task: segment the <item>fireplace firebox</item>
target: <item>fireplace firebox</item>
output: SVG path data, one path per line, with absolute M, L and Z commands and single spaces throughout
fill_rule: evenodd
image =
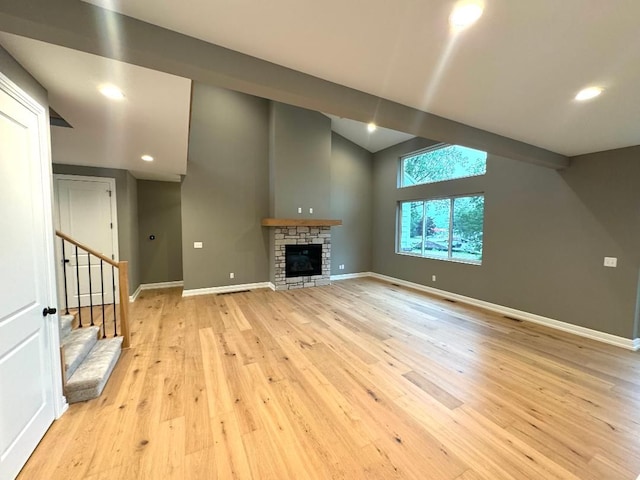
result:
M 322 275 L 322 244 L 308 244 L 306 245 L 285 245 L 285 256 L 286 260 L 285 273 L 286 278 L 306 276 Z

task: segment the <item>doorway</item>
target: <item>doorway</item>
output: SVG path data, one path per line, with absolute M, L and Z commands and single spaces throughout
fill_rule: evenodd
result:
M 67 235 L 114 260 L 118 260 L 117 207 L 115 178 L 108 178 L 55 174 L 54 180 L 56 228 Z M 57 239 L 56 248 L 58 255 L 58 288 L 61 306 L 65 305 L 65 291 L 69 308 L 85 307 L 92 305 L 109 304 L 114 302 L 113 292 L 117 290 L 118 277 L 108 265 L 104 265 L 81 250 L 77 250 L 71 245 L 65 242 L 65 250 L 63 256 L 61 239 Z M 62 271 L 65 264 L 67 271 Z

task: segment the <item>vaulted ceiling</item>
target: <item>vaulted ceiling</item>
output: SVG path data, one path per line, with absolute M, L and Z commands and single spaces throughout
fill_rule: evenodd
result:
M 484 15 L 471 28 L 455 34 L 450 31 L 448 19 L 455 0 L 409 0 L 325 1 L 276 0 L 265 2 L 246 0 L 183 0 L 179 2 L 159 2 L 155 0 L 90 0 L 96 4 L 133 17 L 349 87 L 568 156 L 640 144 L 640 105 L 637 88 L 640 81 L 640 2 L 632 0 L 605 2 L 598 0 L 484 0 Z M 593 83 L 607 90 L 597 101 L 578 103 L 573 98 L 580 89 Z
M 636 85 L 640 84 L 640 3 L 632 0 L 609 2 L 592 0 L 536 1 L 484 0 L 484 13 L 477 23 L 463 31 L 452 32 L 447 21 L 455 0 L 398 1 L 372 0 L 365 2 L 278 0 L 263 2 L 244 0 L 185 0 L 178 2 L 95 0 L 87 2 L 147 23 L 137 23 L 82 10 L 77 3 L 7 0 L 0 8 L 0 29 L 43 40 L 55 37 L 56 43 L 111 57 L 111 61 L 98 56 L 86 63 L 92 71 L 106 71 L 106 63 L 121 59 L 178 75 L 212 82 L 333 114 L 334 128 L 355 132 L 359 127 L 342 118 L 350 113 L 360 121 L 381 120 L 380 125 L 396 129 L 405 125 L 410 135 L 429 136 L 436 140 L 469 139 L 469 146 L 497 145 L 496 152 L 561 168 L 563 157 L 640 144 L 640 107 Z M 108 68 L 142 75 L 152 94 L 156 86 L 165 93 L 156 97 L 156 109 L 145 105 L 147 125 L 159 120 L 171 123 L 170 111 L 180 112 L 172 118 L 184 118 L 184 110 L 171 103 L 187 96 L 186 79 L 129 65 Z M 71 51 L 51 55 L 36 41 L 2 34 L 0 42 L 37 76 L 45 77 L 50 58 L 81 65 L 70 57 L 92 54 Z M 57 80 L 42 80 L 52 93 L 52 105 L 73 124 L 76 112 L 67 115 L 59 105 L 73 89 L 63 84 L 64 69 Z M 576 102 L 574 95 L 589 84 L 605 88 L 603 95 L 587 102 Z M 154 25 L 189 36 L 168 37 L 164 53 L 156 41 L 162 34 Z M 183 150 L 181 165 L 186 161 L 186 134 L 176 136 L 175 150 Z M 231 51 L 206 49 L 197 39 L 252 56 L 232 55 Z M 373 151 L 379 148 L 363 135 L 360 143 Z M 277 68 L 277 64 L 313 77 L 293 77 L 290 70 Z M 129 155 L 139 162 L 137 151 L 144 147 L 138 143 Z M 348 99 L 360 102 L 357 108 L 343 108 Z M 156 142 L 172 140 L 170 135 L 156 134 Z M 171 166 L 164 173 L 179 174 L 182 167 Z M 157 143 L 156 151 L 171 151 L 171 147 Z M 300 89 L 283 94 L 295 82 Z M 250 61 L 254 57 L 272 64 Z M 436 115 L 421 117 L 421 111 Z M 97 25 L 86 25 L 92 17 Z M 59 22 L 49 28 L 48 21 Z

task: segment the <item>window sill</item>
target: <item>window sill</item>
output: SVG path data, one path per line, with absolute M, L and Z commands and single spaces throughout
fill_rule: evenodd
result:
M 400 252 L 396 251 L 395 253 L 398 255 L 422 259 L 435 260 L 454 263 L 459 263 L 469 265 L 478 266 L 482 266 L 482 261 L 477 261 L 461 259 L 451 258 L 444 258 L 432 256 L 423 256 L 418 254 L 414 254 L 405 252 Z

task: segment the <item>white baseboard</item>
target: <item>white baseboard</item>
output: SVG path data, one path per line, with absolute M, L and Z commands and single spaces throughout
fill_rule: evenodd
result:
M 270 282 L 261 282 L 259 283 L 243 284 L 214 287 L 195 289 L 184 290 L 182 296 L 184 297 L 213 294 L 227 293 L 264 288 L 274 288 Z
M 137 299 L 142 290 L 142 284 L 138 286 L 138 287 L 134 292 L 129 298 L 130 303 L 134 303 Z
M 169 282 L 162 282 L 146 284 L 141 284 L 136 290 L 130 297 L 130 302 L 134 303 L 140 293 L 144 290 L 148 290 L 168 288 L 181 287 L 184 285 L 184 281 L 171 281 Z
M 335 275 L 331 275 L 330 278 L 331 281 L 337 281 L 356 278 L 369 277 L 373 275 L 373 273 L 371 272 L 360 272 L 356 273 L 342 274 Z
M 444 298 L 455 300 L 470 305 L 474 306 L 516 319 L 538 324 L 573 334 L 630 350 L 636 351 L 640 349 L 640 338 L 630 339 L 598 331 L 549 318 L 480 300 L 454 293 L 376 273 L 371 273 L 368 276 L 432 294 Z

